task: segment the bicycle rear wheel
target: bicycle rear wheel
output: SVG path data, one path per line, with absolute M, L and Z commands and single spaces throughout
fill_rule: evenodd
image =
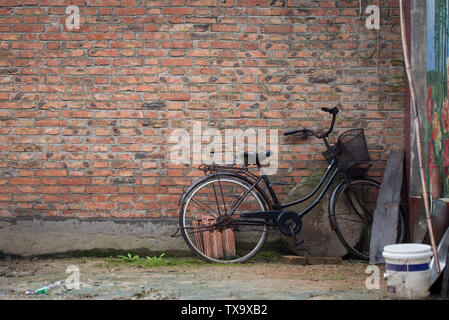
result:
M 340 241 L 347 248 L 349 253 L 364 260 L 369 260 L 372 219 L 377 202 L 380 185 L 378 182 L 368 179 L 351 179 L 351 184 L 361 204 L 365 207 L 369 214 L 364 211 L 358 203 L 350 189 L 348 184 L 342 184 L 336 192 L 334 199 L 330 204 L 329 209 L 331 222 Z M 400 243 L 405 240 L 406 232 L 406 227 L 405 216 L 401 207 L 398 214 L 397 235 L 396 243 Z
M 180 225 L 182 234 L 188 246 L 198 257 L 209 262 L 228 263 L 244 262 L 253 257 L 262 247 L 268 235 L 268 226 L 265 221 L 256 220 L 252 221 L 240 219 L 240 213 L 247 212 L 268 210 L 268 205 L 255 187 L 251 190 L 251 185 L 243 179 L 234 176 L 224 175 L 214 175 L 199 183 L 189 192 L 181 204 L 180 213 Z M 241 201 L 234 213 L 230 214 L 232 207 L 237 205 L 238 201 Z

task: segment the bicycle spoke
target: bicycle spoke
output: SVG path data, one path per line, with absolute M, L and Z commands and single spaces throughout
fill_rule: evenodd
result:
M 222 198 L 223 202 L 223 206 L 225 211 L 225 214 L 227 214 L 227 210 L 224 197 L 223 193 L 222 184 L 221 186 L 219 175 L 218 178 L 217 176 L 219 185 Z
M 210 215 L 215 218 L 217 218 L 219 214 L 217 215 L 212 214 L 211 211 L 213 209 L 211 209 L 205 205 L 202 204 L 198 202 L 192 198 L 191 201 L 198 205 L 199 206 L 207 211 L 209 215 Z
M 220 207 L 218 198 L 215 187 L 215 185 L 213 182 L 212 184 L 215 196 L 216 202 L 217 207 L 219 215 L 221 215 Z
M 355 206 L 358 204 L 356 199 L 355 198 L 355 197 L 350 190 L 346 190 L 345 193 L 345 195 L 347 202 L 350 206 L 361 219 L 363 219 L 362 215 L 358 209 L 358 208 L 360 205 L 357 207 Z M 362 213 L 365 212 L 367 211 L 362 209 Z M 350 194 L 351 192 L 352 196 Z M 355 203 L 354 201 L 355 199 Z
M 343 220 L 357 223 L 364 224 L 366 223 L 362 221 L 353 220 L 348 218 L 340 218 L 340 220 Z M 336 216 L 340 216 L 343 214 L 338 214 L 340 215 L 336 215 Z

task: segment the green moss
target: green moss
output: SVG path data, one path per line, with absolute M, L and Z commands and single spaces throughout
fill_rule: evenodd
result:
M 317 169 L 314 175 L 308 177 L 303 180 L 303 185 L 307 187 L 316 187 L 319 183 L 325 172 L 325 170 L 323 169 Z
M 257 253 L 249 262 L 274 262 L 279 260 L 279 259 L 282 255 L 281 253 L 274 251 L 261 251 Z

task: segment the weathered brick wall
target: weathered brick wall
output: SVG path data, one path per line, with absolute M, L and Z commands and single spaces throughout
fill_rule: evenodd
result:
M 291 128 L 303 126 L 317 128 L 328 125 L 327 118 L 318 108 L 341 105 L 342 113 L 337 124 L 338 132 L 355 127 L 366 127 L 370 144 L 389 150 L 403 146 L 403 72 L 397 1 L 382 1 L 382 20 L 379 55 L 369 59 L 360 58 L 355 51 L 359 1 L 320 1 L 218 0 L 0 0 L 0 217 L 30 215 L 81 217 L 155 217 L 177 215 L 177 201 L 185 186 L 202 173 L 186 165 L 175 165 L 169 162 L 167 138 L 174 128 L 190 128 L 193 121 L 201 120 L 204 127 L 231 128 Z M 327 166 L 319 153 L 324 150 L 317 140 L 297 144 L 281 137 L 278 179 L 293 184 Z M 67 30 L 65 8 L 72 4 L 80 7 L 81 25 L 79 30 Z M 371 153 L 374 160 L 385 160 L 387 152 Z M 377 161 L 372 174 L 380 176 L 382 164 Z M 382 104 L 377 102 L 382 92 Z

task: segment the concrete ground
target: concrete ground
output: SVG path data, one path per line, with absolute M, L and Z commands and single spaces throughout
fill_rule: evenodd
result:
M 52 258 L 44 259 L 36 258 L 18 259 L 8 257 L 0 260 L 0 299 L 179 299 L 183 300 L 262 299 L 288 300 L 311 299 L 343 299 L 348 300 L 387 299 L 393 298 L 387 291 L 386 284 L 381 277 L 379 290 L 367 290 L 365 283 L 368 276 L 365 272 L 367 263 L 346 261 L 336 264 L 297 265 L 292 263 L 304 263 L 301 259 L 296 261 L 286 260 L 281 257 L 263 257 L 246 264 L 232 265 L 217 265 L 204 263 L 192 258 L 181 259 L 177 258 L 153 258 L 136 260 L 121 258 Z M 57 287 L 42 295 L 34 295 L 35 290 L 60 280 L 65 284 L 67 278 L 75 280 L 79 275 L 79 287 L 69 290 L 63 286 Z M 71 274 L 65 273 L 71 270 L 80 271 Z M 381 267 L 380 276 L 385 271 Z M 319 264 L 327 261 L 314 261 Z

